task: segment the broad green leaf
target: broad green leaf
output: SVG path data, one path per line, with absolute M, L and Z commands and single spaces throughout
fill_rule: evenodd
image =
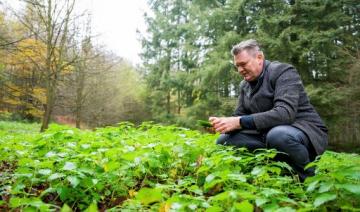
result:
M 354 166 L 342 168 L 335 173 L 335 174 L 338 178 L 339 176 L 351 178 L 356 180 L 360 180 L 360 169 L 359 165 L 355 166 Z
M 323 193 L 316 197 L 316 198 L 313 204 L 314 204 L 315 207 L 317 207 L 329 201 L 336 199 L 337 195 L 332 193 Z
M 134 160 L 139 154 L 136 152 L 127 152 L 125 153 L 120 155 L 120 157 L 124 158 L 126 160 L 130 161 L 134 161 Z
M 14 190 L 15 192 L 20 191 L 21 192 L 26 186 L 22 183 L 17 183 L 19 184 L 15 184 L 13 192 Z
M 83 212 L 98 212 L 98 208 L 96 202 L 94 202 Z
M 37 198 L 21 198 L 13 197 L 11 198 L 10 199 L 10 207 L 13 208 L 17 208 L 21 206 L 32 206 L 40 210 L 41 211 L 46 211 L 50 209 L 50 205 L 43 202 L 42 201 L 41 199 Z
M 217 180 L 213 180 L 209 183 L 205 183 L 204 188 L 205 192 L 208 192 L 210 189 L 215 188 L 221 186 L 224 181 L 221 179 L 215 179 Z
M 319 189 L 319 193 L 322 193 L 327 192 L 333 187 L 333 183 L 327 182 L 323 182 L 325 183 L 321 183 Z
M 187 207 L 193 211 L 195 211 L 197 209 L 197 205 L 195 204 L 189 204 Z
M 287 197 L 281 197 L 277 199 L 280 200 L 282 202 L 290 203 L 294 205 L 297 205 L 297 202 L 294 200 Z
M 73 176 L 68 176 L 67 179 L 69 181 L 73 188 L 75 188 L 80 182 L 81 181 L 77 178 L 79 177 Z
M 254 167 L 252 171 L 251 170 L 251 174 L 256 176 L 262 174 L 264 171 L 265 170 L 261 167 Z
M 182 205 L 181 204 L 177 202 L 173 202 L 170 207 L 171 209 L 176 211 L 177 210 L 181 209 Z
M 188 190 L 198 195 L 203 195 L 203 191 L 198 187 L 200 186 L 194 185 L 193 185 L 189 187 Z
M 263 198 L 256 198 L 255 202 L 257 206 L 260 206 L 264 204 L 270 200 Z
M 94 185 L 95 185 L 100 181 L 97 179 L 92 179 L 93 186 Z
M 274 211 L 279 208 L 279 207 L 278 203 L 274 202 L 270 202 L 272 203 L 268 203 L 262 206 L 262 207 L 264 210 L 264 212 L 270 212 Z
M 261 194 L 265 195 L 265 197 L 272 197 L 276 195 L 281 194 L 282 192 L 276 189 L 268 188 L 264 188 L 261 192 Z
M 162 200 L 162 196 L 161 189 L 151 188 L 141 188 L 136 195 L 136 199 L 140 200 L 142 204 L 147 205 L 148 205 L 155 202 L 159 202 Z
M 120 164 L 119 163 L 115 161 L 112 161 L 104 165 L 104 168 L 105 172 L 116 170 L 120 168 Z
M 57 194 L 58 193 L 61 200 L 64 201 L 69 198 L 70 190 L 69 188 L 65 187 L 60 187 L 56 189 Z
M 40 169 L 38 172 L 39 174 L 44 175 L 49 175 L 52 171 L 49 169 Z
M 47 194 L 55 192 L 54 193 L 56 192 L 56 189 L 52 187 L 50 187 L 41 192 L 40 196 L 38 197 L 42 197 Z
M 283 207 L 276 209 L 275 212 L 295 212 L 296 210 L 290 207 Z
M 242 174 L 228 174 L 228 178 L 231 180 L 239 181 L 244 182 L 246 182 L 246 175 Z
M 61 209 L 60 212 L 72 212 L 72 209 L 65 203 Z
M 224 211 L 222 207 L 217 206 L 213 206 L 208 208 L 207 207 L 206 212 L 220 212 Z
M 89 144 L 83 144 L 82 143 L 81 148 L 86 149 L 90 148 L 92 146 Z
M 29 201 L 29 199 L 25 198 L 12 197 L 10 200 L 10 207 L 15 208 L 19 207 L 24 204 L 27 204 Z
M 320 181 L 315 181 L 311 183 L 310 182 L 309 186 L 308 186 L 306 191 L 309 192 L 310 192 L 314 191 L 317 186 L 319 182 Z
M 345 189 L 346 190 L 357 195 L 360 195 L 360 184 L 337 184 L 336 187 L 337 188 Z
M 213 174 L 209 174 L 205 179 L 206 182 L 209 183 L 214 179 L 215 179 L 215 176 Z
M 60 178 L 61 178 L 65 176 L 65 174 L 59 173 L 55 173 L 51 175 L 48 177 L 49 182 L 50 181 L 54 180 Z
M 63 168 L 63 170 L 68 170 L 68 171 L 76 169 L 76 164 L 72 162 L 66 162 Z
M 70 135 L 74 135 L 75 134 L 73 130 L 71 129 L 64 131 L 66 133 Z
M 33 160 L 29 158 L 21 158 L 18 162 L 18 163 L 20 166 L 25 165 L 26 165 L 33 162 Z
M 232 199 L 236 199 L 237 195 L 234 191 L 225 191 L 210 198 L 210 201 L 219 201 L 219 202 Z
M 237 210 L 237 211 L 242 212 L 251 212 L 254 210 L 254 206 L 251 203 L 250 204 L 248 200 L 245 200 L 240 203 L 235 203 L 235 205 L 234 205 Z
M 281 168 L 274 166 L 268 166 L 266 169 L 278 175 L 280 175 L 281 171 Z

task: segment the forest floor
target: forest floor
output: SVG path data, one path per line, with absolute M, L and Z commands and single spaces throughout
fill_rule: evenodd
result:
M 341 210 L 360 211 L 360 156 L 356 154 L 342 153 L 327 151 L 314 162 L 308 165 L 316 167 L 316 176 L 307 178 L 303 184 L 287 164 L 273 160 L 277 152 L 273 150 L 260 150 L 253 153 L 240 149 L 215 145 L 216 134 L 209 134 L 174 126 L 166 126 L 150 123 L 135 126 L 130 123 L 122 123 L 116 126 L 101 128 L 94 130 L 81 130 L 61 125 L 52 124 L 46 132 L 38 133 L 40 125 L 0 121 L 0 210 L 41 211 L 177 211 L 296 211 Z

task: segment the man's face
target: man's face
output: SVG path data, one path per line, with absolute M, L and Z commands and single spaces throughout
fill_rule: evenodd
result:
M 261 73 L 263 66 L 263 59 L 264 59 L 263 55 L 259 52 L 252 53 L 245 50 L 234 56 L 234 63 L 239 73 L 243 76 L 246 81 L 252 81 L 256 79 Z

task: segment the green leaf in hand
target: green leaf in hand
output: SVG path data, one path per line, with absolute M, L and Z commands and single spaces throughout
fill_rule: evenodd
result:
M 199 120 L 197 121 L 198 125 L 205 127 L 213 127 L 211 123 L 208 121 L 203 120 Z

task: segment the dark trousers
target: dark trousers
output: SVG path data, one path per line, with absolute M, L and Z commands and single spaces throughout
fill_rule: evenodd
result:
M 234 131 L 227 134 L 221 134 L 217 141 L 217 144 L 227 145 L 239 147 L 245 147 L 252 151 L 259 148 L 273 148 L 277 150 L 287 154 L 278 154 L 276 159 L 287 162 L 298 174 L 301 181 L 303 181 L 306 177 L 314 175 L 314 169 L 310 168 L 306 170 L 303 168 L 311 161 L 313 161 L 316 156 L 314 149 L 307 136 L 300 130 L 294 127 L 287 125 L 281 125 L 273 128 L 265 134 L 248 134 L 241 131 Z

